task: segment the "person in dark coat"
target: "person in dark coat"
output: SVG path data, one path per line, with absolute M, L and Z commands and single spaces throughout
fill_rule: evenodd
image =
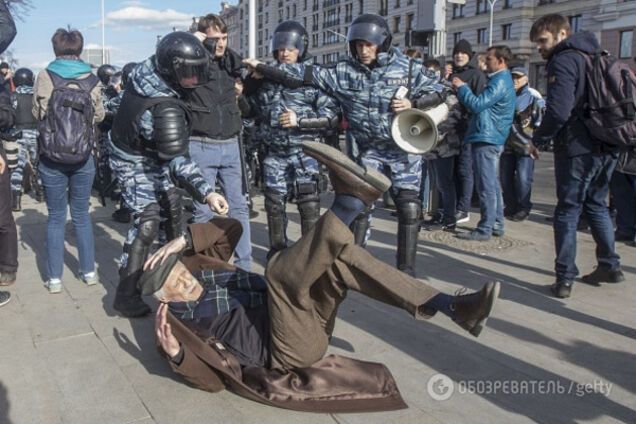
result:
M 0 141 L 0 260 L 0 286 L 6 286 L 15 283 L 18 265 L 17 254 L 17 232 L 11 209 L 11 195 L 10 176 L 7 166 L 7 157 Z M 5 1 L 0 0 L 0 53 L 4 52 L 16 36 L 16 27 Z M 10 94 L 3 83 L 0 87 L 0 130 L 12 127 L 14 122 L 14 113 L 11 103 Z M 0 306 L 8 303 L 11 297 L 7 291 L 0 291 Z
M 466 39 L 460 39 L 454 47 L 453 52 L 453 72 L 450 78 L 456 77 L 464 81 L 475 95 L 480 95 L 487 83 L 487 78 L 484 72 L 480 70 L 476 54 L 473 52 L 471 44 Z M 456 215 L 457 223 L 466 223 L 469 219 L 469 215 L 468 210 L 471 205 L 471 199 L 473 194 L 474 184 L 474 179 L 471 148 L 470 143 L 464 143 L 456 160 L 455 167 L 455 174 L 457 198 Z M 463 118 L 459 122 L 458 128 L 455 129 L 455 132 L 461 140 L 466 135 L 467 127 L 471 114 L 468 110 L 464 108 Z
M 555 264 L 556 280 L 550 289 L 557 298 L 569 298 L 574 280 L 579 271 L 575 264 L 577 223 L 583 211 L 588 219 L 596 245 L 597 267 L 593 272 L 581 278 L 585 283 L 596 285 L 603 283 L 616 283 L 625 280 L 620 267 L 620 256 L 616 253 L 613 226 L 605 200 L 608 195 L 610 178 L 617 162 L 618 153 L 592 137 L 579 116 L 583 113 L 581 103 L 587 96 L 586 77 L 586 56 L 602 49 L 593 33 L 583 31 L 572 35 L 567 17 L 551 13 L 538 19 L 531 28 L 530 38 L 537 46 L 542 57 L 548 61 L 546 68 L 548 82 L 546 110 L 542 124 L 533 134 L 533 143 L 539 147 L 553 141 L 557 199 L 553 225 L 554 229 L 556 256 Z
M 202 240 L 203 231 L 190 229 L 192 242 L 174 240 L 149 258 L 139 285 L 144 294 L 153 294 L 162 304 L 158 310 L 155 328 L 158 343 L 175 371 L 199 388 L 217 392 L 226 386 L 241 395 L 266 404 L 285 408 L 319 412 L 358 412 L 399 409 L 405 407 L 390 372 L 382 365 L 336 356 L 324 357 L 334 328 L 338 307 L 345 298 L 348 290 L 354 290 L 374 299 L 405 310 L 417 319 L 426 319 L 441 311 L 474 336 L 479 335 L 498 295 L 499 283 L 488 283 L 478 292 L 466 295 L 450 296 L 376 259 L 362 247 L 355 245 L 349 225 L 362 210 L 376 200 L 390 185 L 388 178 L 378 172 L 360 167 L 335 148 L 316 142 L 307 142 L 302 145 L 306 153 L 326 165 L 336 194 L 333 205 L 306 234 L 292 246 L 276 253 L 268 262 L 265 277 L 238 269 L 216 269 L 191 262 L 192 255 L 206 247 Z M 215 244 L 213 236 L 206 238 L 208 253 L 224 252 L 226 261 L 230 256 L 226 241 L 221 249 L 211 249 Z M 207 232 L 223 240 L 222 234 L 210 227 Z M 187 248 L 182 264 L 176 254 Z M 235 242 L 239 236 L 231 233 Z

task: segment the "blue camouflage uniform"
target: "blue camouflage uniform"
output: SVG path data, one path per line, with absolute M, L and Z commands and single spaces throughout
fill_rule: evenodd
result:
M 355 141 L 359 156 L 355 159 L 363 165 L 388 174 L 392 182 L 391 193 L 395 199 L 398 212 L 398 268 L 411 272 L 414 265 L 404 263 L 414 261 L 414 253 L 417 236 L 413 228 L 418 222 L 421 205 L 415 206 L 420 189 L 422 160 L 421 156 L 407 153 L 401 150 L 394 142 L 391 135 L 391 124 L 395 115 L 390 105 L 399 87 L 409 87 L 409 58 L 403 54 L 396 47 L 391 47 L 388 51 L 379 53 L 374 66 L 370 67 L 362 64 L 352 57 L 339 62 L 333 67 L 316 68 L 312 71 L 314 84 L 336 100 L 349 124 L 348 131 Z M 419 60 L 413 60 L 411 69 L 410 90 L 408 97 L 416 108 L 418 98 L 431 93 L 441 93 L 445 90 L 434 73 L 427 70 Z M 358 218 L 352 227 L 357 243 L 365 244 L 369 234 L 370 214 Z M 404 246 L 409 246 L 411 259 L 402 256 L 405 251 Z
M 18 153 L 18 160 L 17 167 L 11 172 L 11 188 L 13 192 L 21 192 L 22 188 L 24 169 L 28 163 L 36 176 L 38 186 L 41 187 L 41 182 L 37 173 L 38 151 L 38 132 L 36 126 L 29 126 L 23 128 L 16 126 L 15 131 L 21 131 L 22 137 L 16 140 L 19 148 Z M 22 85 L 17 87 L 13 97 L 13 105 L 17 110 L 17 94 L 33 95 L 33 86 Z
M 121 188 L 124 201 L 133 212 L 133 227 L 129 229 L 124 244 L 124 252 L 121 258 L 120 265 L 122 269 L 126 267 L 129 248 L 137 236 L 141 215 L 149 205 L 158 203 L 160 196 L 175 190 L 175 181 L 180 182 L 191 195 L 202 202 L 214 190 L 201 175 L 197 164 L 187 156 L 178 156 L 168 161 L 163 161 L 152 155 L 137 155 L 131 154 L 117 147 L 111 139 L 110 146 L 110 164 Z M 162 80 L 156 72 L 152 60 L 148 59 L 133 70 L 131 74 L 131 81 L 135 91 L 144 97 L 159 98 L 157 97 L 176 98 L 177 94 Z M 153 117 L 150 110 L 146 110 L 142 115 L 137 125 L 140 135 L 147 140 L 153 140 Z M 159 233 L 158 238 L 160 243 L 165 243 L 167 237 L 164 228 Z M 175 236 L 181 235 L 183 228 L 175 228 Z M 152 148 L 147 148 L 148 153 L 153 153 Z
M 321 130 L 314 125 L 309 129 L 304 124 L 322 118 L 325 125 L 336 125 L 338 109 L 334 100 L 316 87 L 306 86 L 292 89 L 270 81 L 265 81 L 256 93 L 249 97 L 257 123 L 256 137 L 264 144 L 265 156 L 263 162 L 263 171 L 265 194 L 265 205 L 268 215 L 268 223 L 271 249 L 279 250 L 287 245 L 285 203 L 293 198 L 297 204 L 301 218 L 301 230 L 303 234 L 310 229 L 319 217 L 320 209 L 318 184 L 320 169 L 319 163 L 301 150 L 302 141 L 318 141 L 322 136 Z M 273 66 L 283 68 L 295 78 L 303 79 L 305 66 L 315 66 L 312 59 L 307 59 L 303 63 Z M 296 113 L 298 124 L 297 128 L 283 128 L 279 122 L 279 117 L 287 110 L 292 110 Z

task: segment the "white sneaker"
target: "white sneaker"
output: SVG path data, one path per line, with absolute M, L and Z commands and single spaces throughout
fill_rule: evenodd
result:
M 54 278 L 56 279 L 51 279 L 46 282 L 45 283 L 45 287 L 48 289 L 49 293 L 53 294 L 60 293 L 62 290 L 62 283 L 60 279 Z
M 96 272 L 91 272 L 81 276 L 82 281 L 88 286 L 96 285 L 99 281 Z

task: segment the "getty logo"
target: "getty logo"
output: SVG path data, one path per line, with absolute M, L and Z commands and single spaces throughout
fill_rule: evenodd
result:
M 427 386 L 427 390 L 430 396 L 435 400 L 440 401 L 444 401 L 449 399 L 452 395 L 454 391 L 454 384 L 452 380 L 447 376 L 443 374 L 434 374 L 428 381 Z

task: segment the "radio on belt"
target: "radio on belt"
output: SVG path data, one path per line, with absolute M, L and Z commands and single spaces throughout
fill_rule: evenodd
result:
M 408 90 L 406 87 L 402 86 L 400 86 L 396 91 L 393 97 L 394 99 L 398 100 L 402 100 L 407 97 L 405 96 L 408 94 Z

